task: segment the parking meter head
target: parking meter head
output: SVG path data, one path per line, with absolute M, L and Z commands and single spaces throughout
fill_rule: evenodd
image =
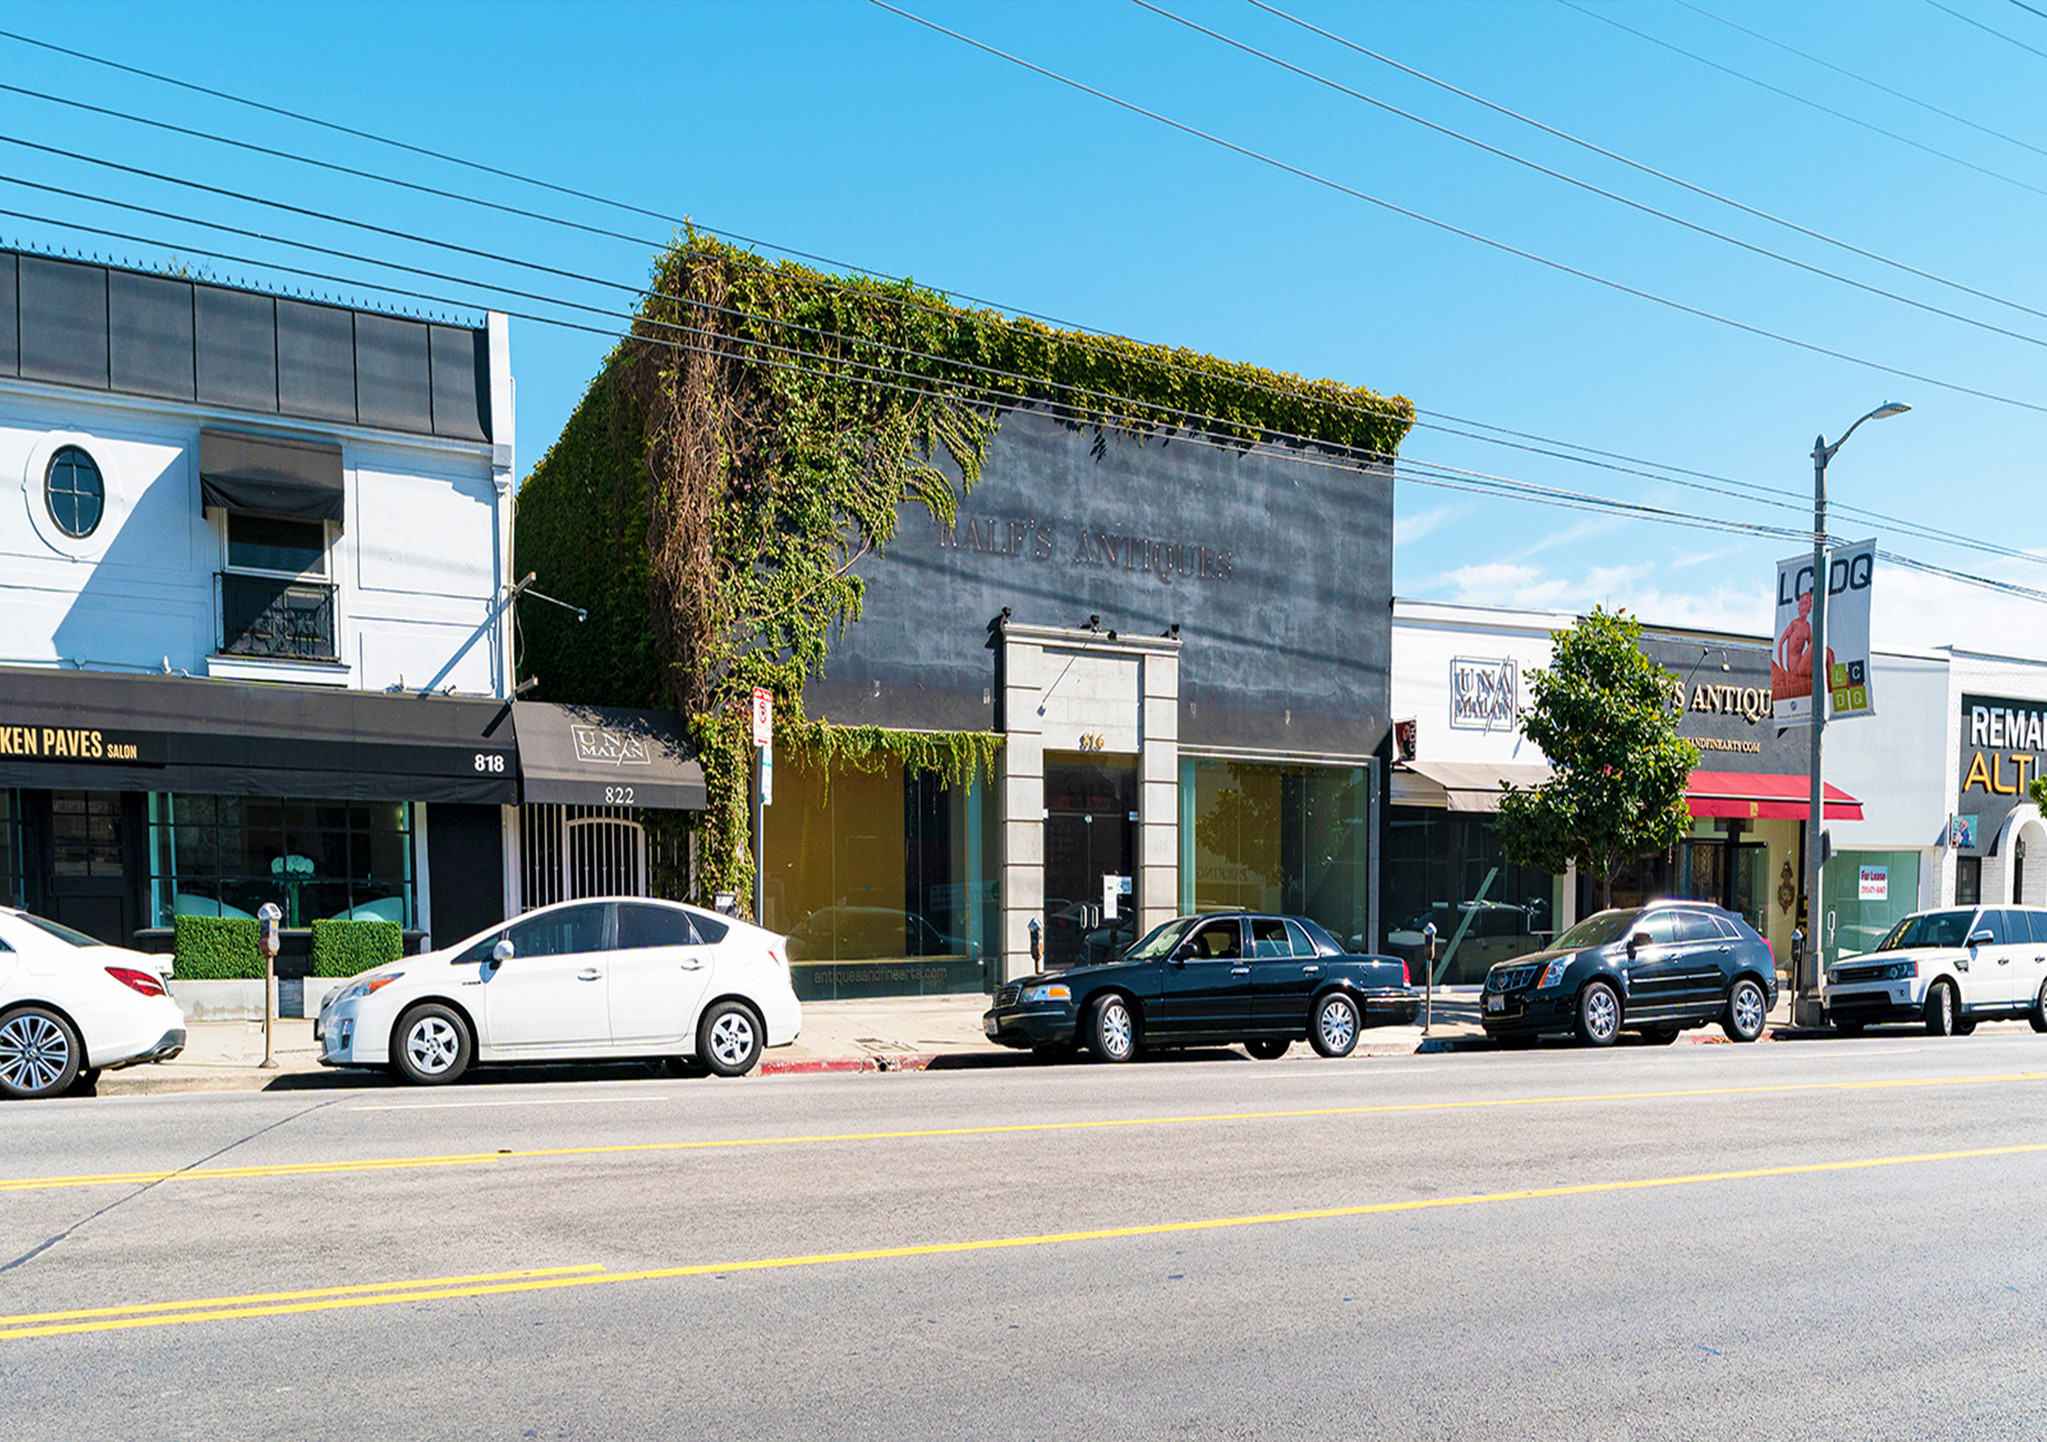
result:
M 282 918 L 281 909 L 274 903 L 266 902 L 258 909 L 257 918 L 259 922 L 259 946 L 267 957 L 274 960 L 280 948 L 280 936 L 279 929 Z

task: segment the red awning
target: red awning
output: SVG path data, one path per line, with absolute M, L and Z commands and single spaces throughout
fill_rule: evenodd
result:
M 1810 781 L 1805 775 L 1761 774 L 1695 770 L 1689 777 L 1687 803 L 1694 818 L 1807 819 L 1810 811 Z M 1857 822 L 1863 819 L 1861 802 L 1830 783 L 1825 786 L 1825 819 Z

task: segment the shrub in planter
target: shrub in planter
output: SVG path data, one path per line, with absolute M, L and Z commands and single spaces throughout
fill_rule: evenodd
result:
M 259 945 L 259 923 L 253 919 L 195 915 L 174 916 L 174 970 L 177 980 L 261 979 L 265 973 L 263 958 Z
M 402 929 L 398 923 L 385 920 L 333 920 L 314 920 L 311 924 L 311 951 L 312 975 L 316 977 L 350 977 L 375 966 L 400 959 L 403 953 Z

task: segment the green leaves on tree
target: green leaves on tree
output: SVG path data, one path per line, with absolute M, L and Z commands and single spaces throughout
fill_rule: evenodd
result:
M 1550 779 L 1534 789 L 1506 788 L 1499 815 L 1503 849 L 1509 861 L 1561 874 L 1572 863 L 1601 882 L 1605 901 L 1610 903 L 1613 877 L 1632 859 L 1670 849 L 1691 826 L 1685 799 L 1689 776 L 1700 760 L 1696 747 L 1679 737 L 1672 699 L 1676 678 L 1649 659 L 1639 648 L 1641 624 L 1625 614 L 1596 609 L 1567 630 L 1554 632 L 1550 666 L 1530 672 L 1532 701 L 1522 718 L 1522 733 L 1541 748 L 1554 771 Z

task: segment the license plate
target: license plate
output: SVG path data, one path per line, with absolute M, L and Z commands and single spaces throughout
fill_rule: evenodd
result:
M 1505 1010 L 1506 999 L 1503 994 L 1489 994 L 1486 998 L 1486 1011 L 1498 1013 Z
M 984 1018 L 984 1032 L 991 1037 L 998 1035 L 1000 1028 L 995 1018 Z

